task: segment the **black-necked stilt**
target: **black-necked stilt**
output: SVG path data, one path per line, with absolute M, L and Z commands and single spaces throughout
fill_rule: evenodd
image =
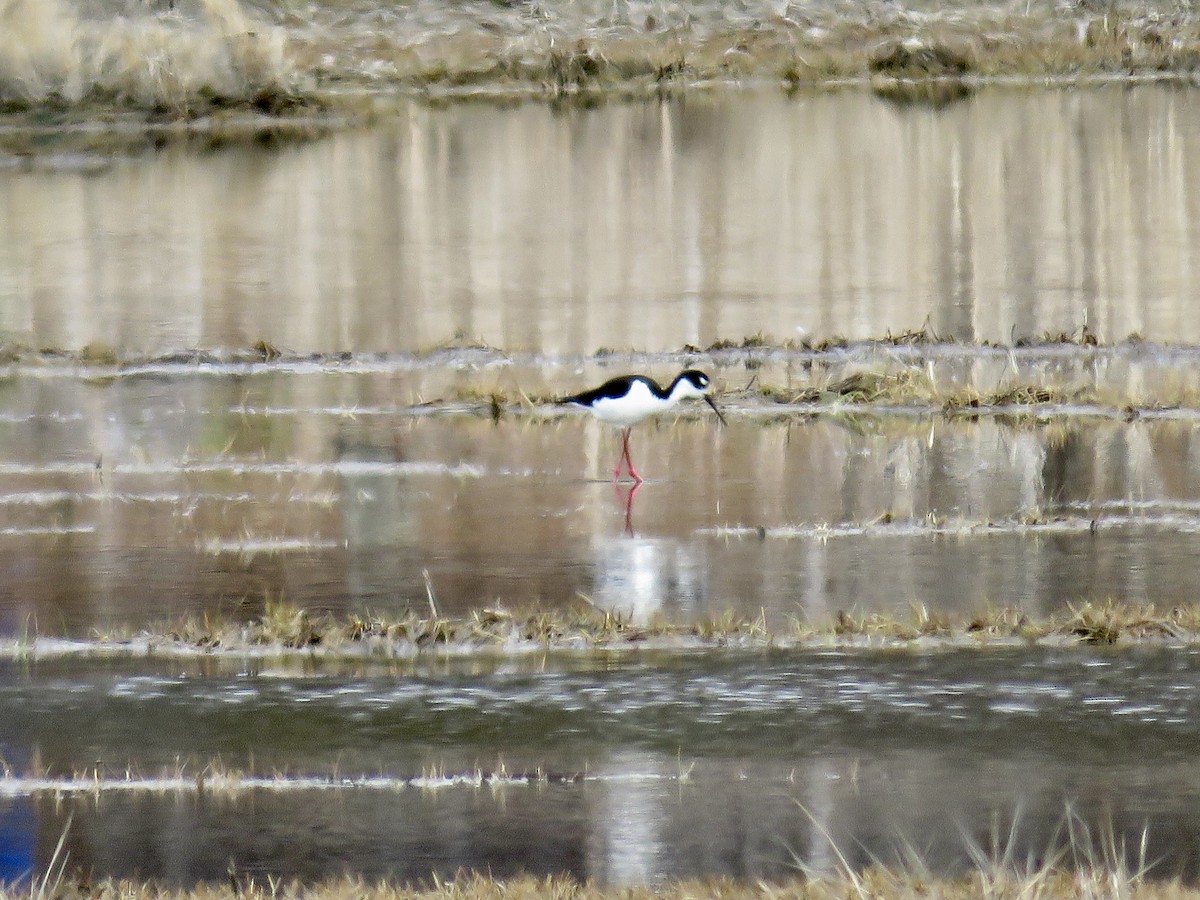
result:
M 623 462 L 626 466 L 629 474 L 639 485 L 643 480 L 634 468 L 629 451 L 629 437 L 632 426 L 650 416 L 665 412 L 684 399 L 702 398 L 710 405 L 723 425 L 726 421 L 711 396 L 713 385 L 708 375 L 698 370 L 687 370 L 678 375 L 665 390 L 652 379 L 639 375 L 627 375 L 613 378 L 596 388 L 560 399 L 559 403 L 583 406 L 602 422 L 619 426 L 623 429 L 622 452 L 613 475 L 614 482 L 619 479 Z

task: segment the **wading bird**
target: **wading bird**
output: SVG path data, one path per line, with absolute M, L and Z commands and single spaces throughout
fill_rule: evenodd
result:
M 591 412 L 600 421 L 622 427 L 622 451 L 613 474 L 614 483 L 619 479 L 623 462 L 632 478 L 638 485 L 644 481 L 635 469 L 630 456 L 629 439 L 632 426 L 650 416 L 668 411 L 685 399 L 704 399 L 716 413 L 722 424 L 726 421 L 710 395 L 713 388 L 710 377 L 699 370 L 687 370 L 678 375 L 665 390 L 652 379 L 639 375 L 627 375 L 614 378 L 596 388 L 560 399 L 558 403 L 579 405 Z

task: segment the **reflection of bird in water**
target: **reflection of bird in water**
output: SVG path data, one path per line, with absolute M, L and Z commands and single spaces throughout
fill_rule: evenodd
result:
M 714 387 L 709 376 L 699 370 L 687 370 L 678 375 L 665 390 L 652 379 L 639 375 L 627 375 L 614 378 L 593 389 L 560 399 L 559 403 L 580 405 L 587 409 L 600 421 L 623 427 L 622 452 L 613 475 L 614 482 L 619 479 L 623 462 L 634 481 L 640 484 L 643 480 L 634 468 L 629 451 L 629 439 L 631 426 L 650 416 L 668 411 L 685 399 L 703 399 L 713 408 L 723 425 L 726 421 L 710 395 Z

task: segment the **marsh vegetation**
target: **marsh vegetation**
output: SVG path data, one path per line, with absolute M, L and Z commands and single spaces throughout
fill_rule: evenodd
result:
M 981 897 L 1028 897 L 1040 900 L 1069 900 L 1102 897 L 1121 897 L 1130 900 L 1193 900 L 1200 893 L 1179 883 L 1161 883 L 1098 865 L 1092 870 L 1069 872 L 1046 869 L 1030 872 L 985 870 L 955 879 L 879 868 L 845 876 L 751 884 L 730 880 L 695 880 L 649 887 L 611 889 L 564 878 L 520 878 L 498 881 L 473 872 L 423 885 L 404 887 L 350 878 L 303 885 L 280 881 L 237 881 L 230 885 L 207 885 L 184 891 L 146 883 L 106 881 L 83 885 L 57 883 L 51 896 L 68 900 L 114 896 L 136 900 L 219 900 L 230 897 L 250 900 L 302 896 L 319 900 L 520 900 L 544 898 L 555 900 L 651 900 L 685 900 L 700 897 L 746 900 L 766 898 L 785 900 L 830 900 L 847 897 L 869 897 L 878 900 L 904 900 L 934 896 L 955 900 Z
M 840 896 L 1188 897 L 1198 877 L 1200 616 L 1193 597 L 1200 517 L 1200 322 L 1185 301 L 1199 271 L 1195 91 L 1200 18 L 1186 3 L 1096 3 L 477 2 L 0 0 L 0 571 L 0 845 L 22 896 Z M 551 401 L 623 370 L 663 375 L 698 365 L 717 377 L 727 429 L 695 409 L 637 431 L 642 488 L 609 483 L 610 435 Z
M 853 81 L 870 83 L 889 99 L 937 106 L 963 96 L 979 82 L 997 78 L 1085 80 L 1096 78 L 1191 78 L 1200 58 L 1200 17 L 1186 4 L 1150 2 L 1076 3 L 1039 0 L 1023 3 L 880 4 L 869 0 L 804 6 L 763 0 L 731 6 L 723 3 L 538 2 L 446 4 L 425 0 L 393 6 L 332 0 L 302 6 L 269 0 L 180 0 L 176 2 L 5 0 L 0 6 L 0 106 L 39 127 L 75 123 L 120 111 L 137 112 L 144 123 L 259 112 L 273 118 L 335 106 L 344 114 L 372 117 L 377 105 L 353 97 L 394 94 L 611 98 L 656 96 L 713 84 L 767 84 L 787 88 Z M 222 132 L 232 136 L 274 129 L 269 121 L 247 127 L 244 120 Z
M 906 614 L 837 612 L 828 622 L 808 622 L 795 617 L 772 626 L 765 613 L 752 620 L 732 614 L 683 624 L 661 618 L 637 622 L 619 611 L 600 609 L 588 598 L 580 597 L 570 608 L 528 612 L 486 606 L 465 617 L 428 616 L 409 610 L 398 616 L 353 614 L 343 619 L 283 604 L 268 604 L 264 614 L 247 622 L 191 617 L 133 634 L 96 634 L 87 642 L 66 642 L 29 633 L 14 641 L 0 642 L 0 655 L 21 659 L 61 656 L 135 657 L 207 654 L 286 656 L 301 650 L 308 661 L 350 659 L 415 660 L 424 655 L 469 658 L 475 654 L 490 658 L 546 653 L 570 653 L 732 649 L 917 647 L 926 649 L 989 645 L 1052 646 L 1147 643 L 1189 646 L 1200 642 L 1200 606 L 1182 605 L 1160 612 L 1153 605 L 1133 606 L 1117 601 L 1068 603 L 1063 611 L 1040 619 L 1013 608 L 983 609 L 959 621 L 916 604 Z

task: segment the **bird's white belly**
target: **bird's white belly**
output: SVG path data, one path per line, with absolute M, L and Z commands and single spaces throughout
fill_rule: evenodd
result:
M 592 411 L 596 418 L 607 423 L 620 426 L 628 426 L 633 425 L 651 415 L 662 412 L 672 407 L 674 403 L 657 398 L 644 383 L 635 382 L 628 394 L 620 398 L 604 398 L 593 404 Z

